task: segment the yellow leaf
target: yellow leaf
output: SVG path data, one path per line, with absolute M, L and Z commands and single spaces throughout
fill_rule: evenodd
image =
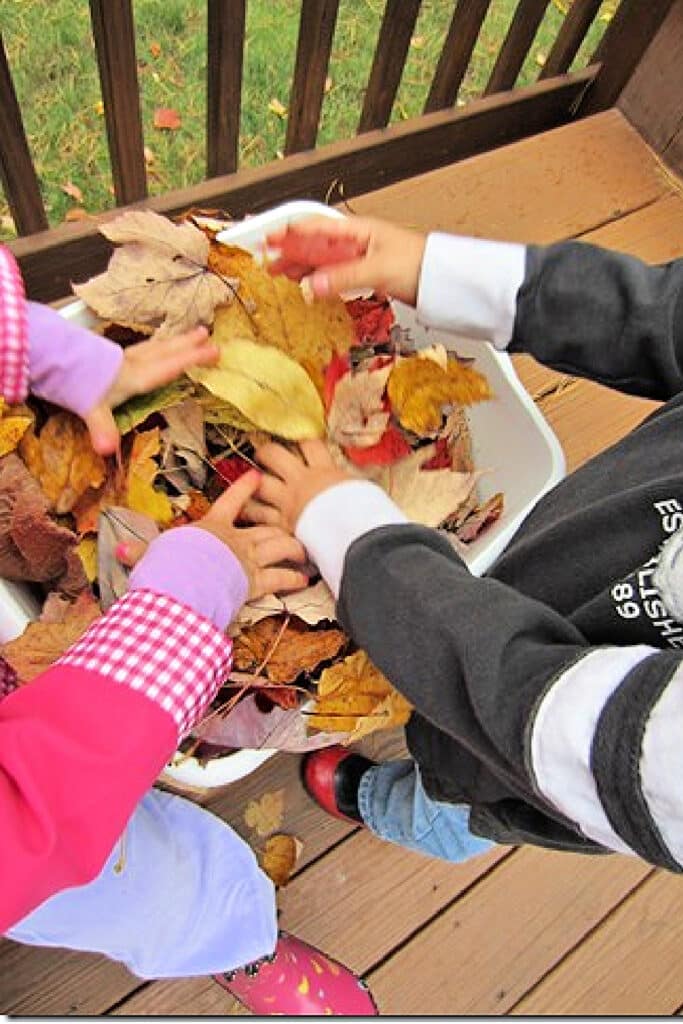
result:
M 263 836 L 276 832 L 281 825 L 284 813 L 284 789 L 271 792 L 267 792 L 258 800 L 253 800 L 248 803 L 244 813 L 244 820 L 248 827 L 256 831 L 258 835 Z
M 0 457 L 4 456 L 15 449 L 32 422 L 32 416 L 22 407 L 16 407 L 22 409 L 22 415 L 13 414 L 10 407 L 6 406 L 4 399 L 0 396 Z
M 350 743 L 377 730 L 405 724 L 410 716 L 411 706 L 391 685 L 384 675 L 375 666 L 364 651 L 359 651 L 323 671 L 319 680 L 314 712 L 309 718 L 309 726 L 319 730 L 329 732 L 348 732 L 343 742 Z
M 189 375 L 220 398 L 232 404 L 256 427 L 283 438 L 296 441 L 321 437 L 325 434 L 325 416 L 321 399 L 310 377 L 298 363 L 274 347 L 263 346 L 244 338 L 236 338 L 221 347 L 219 364 L 215 367 L 194 369 Z
M 287 110 L 286 106 L 282 104 L 280 100 L 275 97 L 272 97 L 268 104 L 268 110 L 280 118 L 285 118 L 287 114 Z
M 393 412 L 403 427 L 420 436 L 432 434 L 441 426 L 444 406 L 451 404 L 471 404 L 491 397 L 491 392 L 486 378 L 476 370 L 461 363 L 456 359 L 450 359 L 445 370 L 432 360 L 412 356 L 399 360 L 395 365 L 388 380 L 387 389 Z
M 340 298 L 307 302 L 298 284 L 281 275 L 273 276 L 255 260 L 253 256 L 240 248 L 213 244 L 209 256 L 209 267 L 224 277 L 239 281 L 238 300 L 216 309 L 212 339 L 221 347 L 235 338 L 248 338 L 261 344 L 273 345 L 297 361 L 312 378 L 321 395 L 323 391 L 324 371 L 334 355 L 347 353 L 354 340 L 354 325 L 344 303 Z
M 270 878 L 276 886 L 281 887 L 287 884 L 303 849 L 303 845 L 296 837 L 282 834 L 276 834 L 267 839 L 263 853 L 260 859 L 260 863 L 263 870 Z
M 92 537 L 85 537 L 79 543 L 76 548 L 76 552 L 82 563 L 88 582 L 93 583 L 97 578 L 98 574 L 97 541 Z
M 93 450 L 87 429 L 80 419 L 68 412 L 60 412 L 48 418 L 38 437 L 32 429 L 25 433 L 20 443 L 19 451 L 28 469 L 39 483 L 53 510 L 58 514 L 68 513 L 87 489 L 100 487 L 106 476 L 106 466 L 103 458 Z
M 130 458 L 125 503 L 128 508 L 147 515 L 160 525 L 167 525 L 173 518 L 173 509 L 167 494 L 154 489 L 153 484 L 159 468 L 153 458 L 159 451 L 160 442 L 159 427 L 135 435 Z

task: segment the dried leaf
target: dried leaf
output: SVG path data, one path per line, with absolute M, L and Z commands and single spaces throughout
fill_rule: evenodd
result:
M 0 395 L 0 458 L 15 450 L 21 439 L 33 421 L 33 417 L 27 408 L 22 406 L 11 407 L 6 404 L 4 400 Z
M 285 613 L 295 616 L 311 626 L 316 625 L 322 621 L 334 621 L 336 613 L 334 596 L 325 582 L 321 580 L 305 589 L 280 597 L 270 594 L 243 605 L 232 625 L 238 627 L 237 632 L 268 617 Z
M 82 539 L 77 546 L 75 550 L 82 564 L 88 582 L 92 584 L 97 579 L 98 573 L 97 540 L 89 536 Z
M 47 502 L 39 486 L 19 457 L 13 453 L 0 460 L 0 576 L 10 580 L 26 582 L 45 582 L 58 579 L 67 571 L 70 553 L 77 543 L 77 536 L 69 530 L 57 524 L 48 514 Z
M 337 298 L 306 303 L 299 285 L 283 276 L 271 276 L 250 254 L 239 248 L 214 244 L 211 249 L 209 265 L 221 274 L 239 282 L 238 301 L 217 310 L 212 339 L 219 345 L 228 344 L 234 337 L 249 338 L 261 344 L 272 345 L 288 355 L 305 368 L 322 396 L 324 371 L 336 352 L 342 354 L 348 351 L 354 339 L 353 324 L 343 301 Z
M 155 128 L 159 129 L 175 131 L 181 127 L 181 119 L 179 114 L 174 108 L 155 108 L 153 123 Z
M 303 845 L 300 840 L 293 836 L 282 834 L 276 834 L 267 839 L 264 850 L 260 858 L 260 866 L 276 886 L 281 887 L 288 883 L 303 849 Z
M 70 511 L 82 495 L 90 488 L 99 488 L 106 476 L 106 467 L 104 459 L 94 451 L 87 428 L 81 420 L 69 412 L 59 412 L 49 417 L 38 436 L 31 430 L 24 435 L 20 443 L 19 451 L 32 476 L 38 481 L 52 509 L 58 514 L 64 514 Z
M 167 494 L 155 489 L 153 483 L 160 469 L 154 458 L 159 453 L 160 441 L 159 427 L 148 431 L 134 434 L 132 444 L 123 471 L 119 472 L 112 459 L 109 463 L 109 474 L 100 490 L 89 490 L 73 509 L 78 532 L 82 534 L 96 531 L 100 512 L 108 507 L 120 505 L 148 516 L 161 526 L 169 525 L 173 518 L 173 509 Z
M 255 831 L 260 836 L 266 836 L 276 832 L 282 824 L 284 813 L 284 789 L 266 793 L 258 800 L 253 800 L 248 803 L 244 813 L 244 820 L 247 826 Z
M 205 439 L 204 412 L 202 407 L 194 398 L 188 398 L 182 402 L 165 409 L 163 414 L 168 427 L 161 435 L 165 445 L 170 447 L 176 457 L 185 468 L 194 487 L 201 489 L 206 484 L 208 456 Z
M 257 427 L 280 437 L 297 441 L 324 436 L 325 429 L 324 410 L 319 396 L 309 376 L 299 364 L 276 348 L 263 346 L 244 338 L 237 338 L 221 346 L 219 366 L 190 370 L 189 376 L 200 383 L 220 398 L 236 406 L 243 415 Z
M 344 737 L 344 733 L 326 733 L 318 732 L 308 736 L 306 717 L 299 709 L 285 709 L 275 705 L 265 712 L 259 699 L 252 693 L 243 697 L 227 715 L 209 715 L 193 729 L 193 735 L 215 746 L 255 749 L 275 749 L 296 753 L 303 753 L 341 742 Z
M 119 543 L 133 540 L 150 542 L 158 536 L 159 531 L 155 523 L 150 517 L 123 507 L 113 506 L 100 513 L 96 549 L 100 602 L 103 612 L 127 591 L 129 570 L 117 559 L 115 552 Z M 88 538 L 94 544 L 94 539 Z
M 233 651 L 233 665 L 236 670 L 244 672 L 254 672 L 269 655 L 263 674 L 270 682 L 286 684 L 294 682 L 302 672 L 312 672 L 322 662 L 328 661 L 337 656 L 348 640 L 342 631 L 336 628 L 312 630 L 296 619 L 291 619 L 278 639 L 283 623 L 282 617 L 267 617 L 242 632 L 234 642 Z
M 467 499 L 476 483 L 476 475 L 471 473 L 461 473 L 448 469 L 425 470 L 421 467 L 436 454 L 436 446 L 432 444 L 418 449 L 411 455 L 383 469 L 377 478 L 378 482 L 402 510 L 409 519 L 427 526 L 438 527 Z
M 344 447 L 365 448 L 376 445 L 382 437 L 386 429 L 390 415 L 383 397 L 387 382 L 392 369 L 391 365 L 372 371 L 362 370 L 356 373 L 348 373 L 337 382 L 328 418 L 328 432 L 331 439 Z
M 211 324 L 216 306 L 229 302 L 234 294 L 230 284 L 208 268 L 209 241 L 200 229 L 189 223 L 176 225 L 166 218 L 148 210 L 128 212 L 100 226 L 100 230 L 109 240 L 121 245 L 113 254 L 105 272 L 73 287 L 74 292 L 101 317 L 123 325 L 149 324 L 159 329 L 157 333 L 181 332 L 201 323 Z
M 84 200 L 83 193 L 81 189 L 71 181 L 68 181 L 60 186 L 63 193 L 76 201 L 77 203 L 82 204 Z
M 391 685 L 384 675 L 373 665 L 365 651 L 358 651 L 323 671 L 319 680 L 314 712 L 309 718 L 309 725 L 313 728 L 329 732 L 335 730 L 347 733 L 343 743 L 350 743 L 377 730 L 405 724 L 411 714 L 411 706 Z
M 490 398 L 491 392 L 486 378 L 472 367 L 466 366 L 456 359 L 450 359 L 445 370 L 433 360 L 411 356 L 397 361 L 388 380 L 387 391 L 393 412 L 403 427 L 421 437 L 430 435 L 438 431 L 442 423 L 444 406 L 459 404 L 465 405 Z
M 275 97 L 272 97 L 268 104 L 268 110 L 273 113 L 279 118 L 284 119 L 287 115 L 287 108 L 280 100 Z
M 114 411 L 114 417 L 118 428 L 121 434 L 125 434 L 144 422 L 151 415 L 181 403 L 189 394 L 192 389 L 191 383 L 186 379 L 181 379 L 170 384 L 161 387 L 142 395 L 137 395 L 129 399 Z
M 4 645 L 2 652 L 3 656 L 16 672 L 21 683 L 27 683 L 54 663 L 61 654 L 84 633 L 89 626 L 100 614 L 100 608 L 91 593 L 85 591 L 75 602 L 62 605 L 62 618 L 58 619 L 56 609 L 53 605 L 50 621 L 39 621 L 30 622 L 20 637 Z

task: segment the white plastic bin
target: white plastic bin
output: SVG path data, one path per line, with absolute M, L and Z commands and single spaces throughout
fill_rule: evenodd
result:
M 559 442 L 517 377 L 509 357 L 485 343 L 458 337 L 456 347 L 459 354 L 476 359 L 476 367 L 487 377 L 495 396 L 492 400 L 474 405 L 469 411 L 475 466 L 485 471 L 478 484 L 483 500 L 501 490 L 504 495 L 504 510 L 501 518 L 468 546 L 465 559 L 471 571 L 478 575 L 484 572 L 502 551 L 540 497 L 564 476 L 565 459 Z M 202 765 L 194 758 L 179 757 L 163 773 L 171 780 L 184 785 L 205 788 L 219 787 L 243 777 L 258 767 L 276 752 L 271 750 L 242 750 Z M 316 202 L 296 200 L 243 221 L 220 233 L 219 240 L 254 251 L 269 231 L 314 214 L 341 217 L 339 212 Z M 37 615 L 38 605 L 27 587 L 0 580 L 0 641 L 4 642 L 20 634 L 31 617 Z M 396 316 L 420 343 L 435 343 L 445 332 L 426 329 L 417 323 L 414 311 L 397 303 Z M 80 300 L 61 308 L 60 314 L 88 327 L 95 320 Z

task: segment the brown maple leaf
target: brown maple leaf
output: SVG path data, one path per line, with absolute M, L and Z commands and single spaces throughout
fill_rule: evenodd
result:
M 27 683 L 51 666 L 71 644 L 75 642 L 100 615 L 99 605 L 90 592 L 84 592 L 72 603 L 51 604 L 47 621 L 30 622 L 20 637 L 4 645 L 2 655 L 15 671 L 20 683 Z
M 351 743 L 375 731 L 406 724 L 412 710 L 410 704 L 394 689 L 386 678 L 372 662 L 364 651 L 358 651 L 323 671 L 318 682 L 314 713 L 308 719 L 310 727 L 328 732 L 343 731 L 347 733 L 343 743 Z
M 19 446 L 19 451 L 29 471 L 38 482 L 52 509 L 58 514 L 64 514 L 70 511 L 85 492 L 92 487 L 100 487 L 106 476 L 105 460 L 94 451 L 87 428 L 79 418 L 64 410 L 49 417 L 38 436 L 32 428 L 24 434 Z
M 281 616 L 270 616 L 247 628 L 235 639 L 233 649 L 233 665 L 236 670 L 249 673 L 257 671 L 264 661 L 263 673 L 270 682 L 285 684 L 294 682 L 301 673 L 313 671 L 319 664 L 336 657 L 348 641 L 345 635 L 339 628 L 321 629 L 311 629 L 298 620 L 290 619 L 283 631 L 283 624 L 286 620 Z
M 178 332 L 189 329 L 199 323 L 212 324 L 216 306 L 231 302 L 237 282 L 229 282 L 208 268 L 209 240 L 201 230 L 189 223 L 176 224 L 152 211 L 129 211 L 101 226 L 100 230 L 109 240 L 120 244 L 112 255 L 106 272 L 73 287 L 74 292 L 102 318 L 126 326 L 145 324 L 157 328 L 157 334 Z

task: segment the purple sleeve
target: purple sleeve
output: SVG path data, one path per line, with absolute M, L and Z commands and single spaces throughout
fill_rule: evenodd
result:
M 82 416 L 88 413 L 102 398 L 109 389 L 119 370 L 123 357 L 123 351 L 118 345 L 70 321 L 52 308 L 28 301 L 29 369 L 30 388 L 33 393 Z
M 184 603 L 213 622 L 219 630 L 224 630 L 248 597 L 248 581 L 239 561 L 230 549 L 210 532 L 199 527 L 183 526 L 166 531 L 152 542 L 141 560 L 132 571 L 129 581 L 129 590 L 150 590 L 165 593 Z

